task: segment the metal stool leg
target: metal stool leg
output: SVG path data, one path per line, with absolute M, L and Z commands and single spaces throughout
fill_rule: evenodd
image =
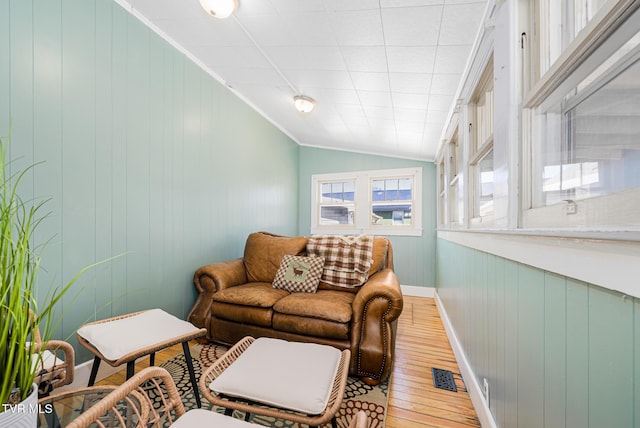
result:
M 126 379 L 128 379 L 132 377 L 134 373 L 135 369 L 135 361 L 136 360 L 127 362 Z
M 98 371 L 101 361 L 101 359 L 97 356 L 95 356 L 90 375 L 89 381 L 87 386 L 93 386 L 95 382 Z
M 155 352 L 152 352 L 150 355 L 150 366 L 154 366 L 155 364 Z
M 201 403 L 200 396 L 192 360 L 189 348 L 188 340 L 182 343 L 183 351 L 188 368 L 191 381 L 198 409 L 202 407 Z

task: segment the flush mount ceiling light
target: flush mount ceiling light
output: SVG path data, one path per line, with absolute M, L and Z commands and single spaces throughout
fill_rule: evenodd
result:
M 238 0 L 200 0 L 201 5 L 207 13 L 217 18 L 223 19 L 228 17 L 234 12 L 238 5 Z
M 314 109 L 316 102 L 313 98 L 303 95 L 297 95 L 293 97 L 294 101 L 295 108 L 299 111 L 303 113 L 309 113 Z

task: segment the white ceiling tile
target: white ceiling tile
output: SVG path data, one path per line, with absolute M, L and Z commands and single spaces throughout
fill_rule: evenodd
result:
M 353 90 L 354 88 L 351 78 L 348 72 L 344 71 L 318 70 L 282 70 L 285 76 L 297 87 L 308 87 L 321 88 L 340 89 Z
M 206 64 L 215 69 L 217 67 L 257 68 L 272 69 L 269 63 L 264 57 L 254 46 L 235 46 L 233 47 L 204 47 L 198 48 L 200 56 Z
M 380 3 L 382 8 L 407 7 L 417 6 L 432 5 L 440 5 L 444 4 L 444 0 L 381 0 Z
M 275 86 L 282 85 L 285 83 L 278 73 L 270 69 L 247 68 L 241 67 L 216 67 L 215 70 L 217 74 L 224 79 L 227 83 L 233 87 L 235 87 L 239 84 L 270 86 Z
M 197 1 L 184 2 L 180 2 L 149 0 L 129 0 L 128 2 L 132 8 L 143 15 L 151 21 L 159 19 L 165 19 L 188 20 L 204 16 L 206 17 L 207 14 Z
M 357 10 L 377 10 L 379 6 L 378 0 L 351 0 L 347 1 L 343 0 L 324 0 L 325 8 L 328 11 L 334 11 Z
M 436 56 L 436 47 L 387 47 L 387 55 L 389 72 L 402 72 L 429 73 L 433 72 L 434 63 Z
M 271 0 L 240 0 L 238 3 L 238 7 L 235 15 L 241 18 L 244 18 L 249 16 L 260 15 L 264 17 L 268 17 L 272 16 L 277 15 L 277 10 L 274 6 Z
M 384 107 L 392 105 L 391 100 L 391 96 L 390 92 L 368 91 L 358 91 L 358 96 L 363 106 L 382 106 Z
M 449 95 L 454 96 L 460 81 L 461 76 L 460 72 L 456 74 L 434 74 L 432 80 L 431 93 L 445 95 Z
M 412 7 L 383 9 L 382 13 L 385 43 L 389 46 L 436 46 L 438 42 L 438 38 L 440 31 L 440 24 L 442 17 L 442 6 L 429 6 L 427 7 Z
M 410 122 L 419 122 L 424 123 L 427 113 L 426 109 L 419 109 L 399 108 L 394 106 L 394 115 L 395 119 L 399 121 Z
M 325 88 L 309 87 L 301 86 L 297 89 L 300 89 L 301 93 L 309 94 L 313 94 L 313 99 L 314 97 L 318 103 L 330 103 L 336 105 L 350 105 L 359 104 L 359 100 L 356 90 L 350 90 Z
M 466 46 L 439 46 L 436 57 L 433 72 L 445 74 L 452 73 L 458 73 L 465 68 L 468 56 L 471 46 L 464 45 Z
M 389 73 L 390 86 L 392 92 L 394 92 L 428 94 L 430 91 L 432 75 L 427 73 Z
M 429 97 L 428 108 L 429 111 L 437 110 L 440 111 L 444 111 L 448 112 L 453 104 L 453 97 L 444 95 L 431 94 Z
M 389 78 L 387 73 L 378 73 L 356 72 L 351 72 L 350 74 L 354 84 L 355 88 L 359 90 L 380 91 L 389 91 Z
M 234 23 L 227 21 L 215 20 L 221 21 L 219 25 L 215 22 L 211 22 L 207 16 L 202 19 L 180 20 L 163 19 L 155 21 L 154 24 L 160 28 L 170 37 L 184 47 L 193 46 L 253 46 L 250 40 L 240 28 Z
M 425 122 L 431 124 L 438 124 L 442 127 L 446 119 L 448 114 L 448 110 L 439 110 L 429 109 L 426 114 Z
M 270 0 L 280 14 L 284 14 L 304 12 L 320 12 L 324 11 L 324 5 L 322 0 L 306 0 L 302 1 L 298 0 Z M 244 0 L 240 0 L 240 4 L 241 2 Z
M 354 11 L 336 12 L 333 16 L 332 22 L 338 43 L 343 46 L 379 46 L 383 45 L 384 41 L 379 10 L 365 10 L 363 11 Z
M 255 40 L 259 40 L 261 46 L 326 46 L 337 45 L 332 26 L 326 13 L 319 13 L 311 14 L 305 13 L 293 16 L 291 15 L 284 16 L 280 15 L 269 16 L 268 20 L 261 16 L 252 16 L 242 19 L 242 24 Z
M 485 7 L 484 3 L 473 3 L 471 4 L 450 5 L 444 6 L 444 11 L 439 43 L 442 45 L 471 45 L 475 40 L 478 28 L 483 16 L 483 12 Z M 477 31 L 460 31 L 461 28 L 467 28 L 474 29 Z
M 355 104 L 350 105 L 344 104 L 346 105 L 334 105 L 335 110 L 339 112 L 341 115 L 346 116 L 353 118 L 362 119 L 366 121 L 366 117 L 363 109 L 361 105 Z
M 372 119 L 393 120 L 394 116 L 393 108 L 389 106 L 388 107 L 372 106 L 363 106 L 363 109 L 367 118 Z
M 425 94 L 399 93 L 393 93 L 392 98 L 394 107 L 405 108 L 426 109 L 429 99 L 429 95 Z
M 300 47 L 294 46 L 274 46 L 264 48 L 270 59 L 276 62 L 281 70 L 332 70 L 337 71 L 346 69 L 339 47 L 327 46 L 329 47 L 315 46 Z
M 377 47 L 342 47 L 341 50 L 343 54 L 344 60 L 349 71 L 376 72 L 387 72 L 387 66 L 385 48 L 381 46 Z

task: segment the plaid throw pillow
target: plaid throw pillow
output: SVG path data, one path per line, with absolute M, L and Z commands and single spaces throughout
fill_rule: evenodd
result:
M 367 282 L 369 270 L 373 262 L 372 256 L 374 239 L 372 235 L 346 236 L 328 235 L 330 236 L 312 236 L 307 243 L 307 255 L 321 257 L 325 262 L 321 281 L 332 285 L 349 288 L 355 288 Z
M 315 293 L 317 289 L 323 270 L 324 263 L 324 259 L 319 257 L 305 257 L 289 255 L 284 255 L 279 268 L 275 276 L 273 284 L 273 288 L 283 289 L 292 292 L 302 292 Z

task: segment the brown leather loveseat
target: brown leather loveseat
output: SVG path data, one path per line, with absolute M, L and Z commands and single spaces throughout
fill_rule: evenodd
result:
M 272 283 L 284 255 L 305 255 L 308 237 L 286 237 L 258 231 L 247 238 L 243 258 L 203 266 L 195 272 L 194 283 L 199 295 L 189 315 L 189 319 L 195 326 L 208 328 L 208 339 L 231 345 L 246 336 L 278 338 L 293 341 L 314 342 L 351 350 L 350 374 L 372 384 L 379 383 L 389 375 L 393 361 L 397 319 L 402 311 L 403 300 L 399 283 L 393 269 L 392 246 L 387 238 L 375 237 L 373 243 L 373 260 L 366 283 L 354 289 L 339 287 L 320 282 L 316 293 L 294 292 L 273 288 Z

